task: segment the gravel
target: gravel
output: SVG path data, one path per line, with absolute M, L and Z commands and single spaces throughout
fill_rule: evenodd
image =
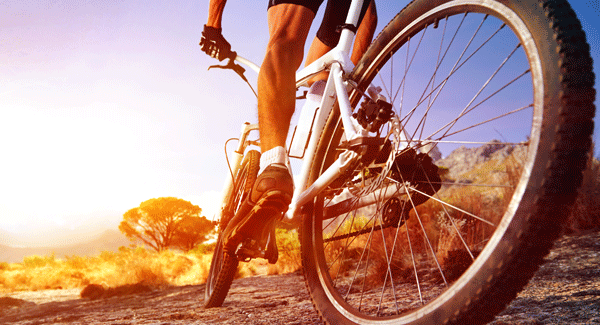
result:
M 136 290 L 132 289 L 95 299 L 80 298 L 80 290 L 45 290 L 33 292 L 16 292 L 0 298 L 0 324 L 47 324 L 58 323 L 81 324 L 320 324 L 320 320 L 312 305 L 300 273 L 283 275 L 259 276 L 235 280 L 222 308 L 203 309 L 204 285 L 197 285 Z M 536 324 L 600 324 L 600 230 L 566 237 L 560 239 L 530 283 L 510 305 L 491 324 L 497 325 Z

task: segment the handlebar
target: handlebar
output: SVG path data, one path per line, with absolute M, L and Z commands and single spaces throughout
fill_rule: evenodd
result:
M 235 56 L 234 60 L 243 64 L 248 67 L 254 71 L 258 74 L 260 70 L 260 66 L 257 65 L 249 60 L 242 57 L 236 54 L 238 53 L 234 52 Z

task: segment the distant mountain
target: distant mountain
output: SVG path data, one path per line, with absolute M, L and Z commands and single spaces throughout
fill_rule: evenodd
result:
M 436 161 L 436 165 L 448 168 L 448 178 L 461 182 L 467 181 L 474 181 L 469 173 L 477 167 L 485 166 L 484 163 L 495 162 L 500 163 L 509 156 L 517 157 L 520 162 L 524 159 L 527 151 L 526 147 L 521 145 L 510 145 L 504 144 L 497 140 L 492 141 L 479 147 L 469 148 L 462 146 L 454 150 L 446 157 Z M 503 173 L 505 171 L 494 170 L 490 170 L 489 173 L 495 173 L 499 172 Z
M 1 250 L 4 245 L 8 245 L 8 243 L 15 242 L 17 242 L 16 236 L 15 236 L 11 233 L 0 229 L 0 248 Z
M 58 258 L 75 255 L 80 256 L 93 256 L 97 255 L 103 251 L 117 251 L 120 246 L 127 246 L 131 243 L 123 234 L 116 230 L 107 230 L 96 238 L 87 242 L 67 246 L 53 247 L 32 247 L 28 248 L 12 247 L 4 245 L 0 245 L 0 262 L 6 262 L 13 263 L 22 261 L 24 257 L 33 255 L 46 256 L 53 254 Z

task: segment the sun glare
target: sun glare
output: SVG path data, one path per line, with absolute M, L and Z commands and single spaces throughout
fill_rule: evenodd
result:
M 73 115 L 58 114 L 53 110 L 34 110 L 21 108 L 4 110 L 0 125 L 0 134 L 4 159 L 0 163 L 2 167 L 0 171 L 2 185 L 1 193 L 4 209 L 15 212 L 20 211 L 32 218 L 50 219 L 60 226 L 70 222 L 64 217 L 86 211 L 106 208 L 106 201 L 123 208 L 136 202 L 139 196 L 144 194 L 146 186 L 143 176 L 148 173 L 143 167 L 144 156 L 136 148 L 136 137 L 135 130 L 105 118 L 85 116 L 73 110 Z M 4 215 L 0 218 L 12 219 L 16 216 Z

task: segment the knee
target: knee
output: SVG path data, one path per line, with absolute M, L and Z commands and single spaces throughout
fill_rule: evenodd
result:
M 292 35 L 277 35 L 270 40 L 267 50 L 266 59 L 271 59 L 278 63 L 279 66 L 292 67 L 296 71 L 300 66 L 303 59 L 305 39 L 301 39 Z

